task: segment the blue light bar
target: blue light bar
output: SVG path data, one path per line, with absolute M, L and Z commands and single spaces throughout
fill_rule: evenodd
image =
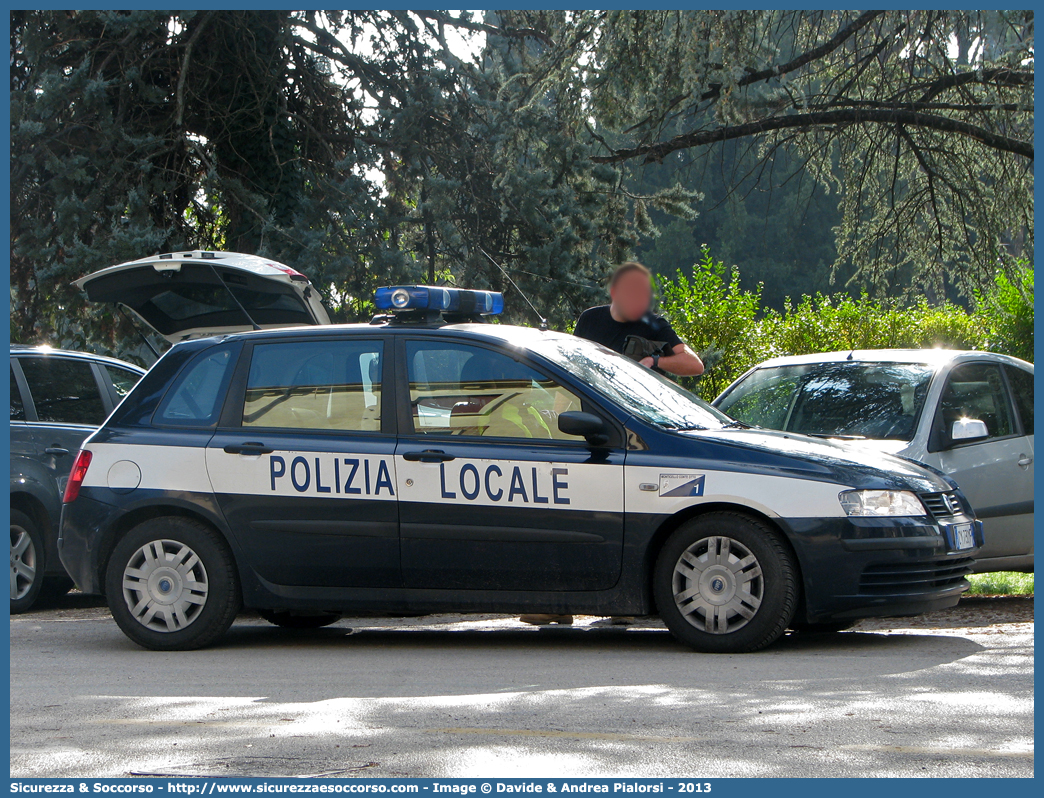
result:
M 423 310 L 471 315 L 494 315 L 502 313 L 504 305 L 502 293 L 497 292 L 426 286 L 394 286 L 378 288 L 375 293 L 375 305 L 379 310 L 402 311 Z

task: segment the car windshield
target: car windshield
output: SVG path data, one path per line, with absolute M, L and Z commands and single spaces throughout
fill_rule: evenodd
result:
M 909 441 L 913 436 L 934 369 L 925 363 L 856 362 L 822 363 L 759 368 L 748 375 L 720 399 L 716 406 L 738 420 L 761 427 L 820 436 Z
M 670 380 L 609 349 L 586 340 L 569 336 L 546 336 L 530 344 L 532 350 L 547 358 L 639 419 L 669 429 L 719 429 L 732 423 L 731 419 Z

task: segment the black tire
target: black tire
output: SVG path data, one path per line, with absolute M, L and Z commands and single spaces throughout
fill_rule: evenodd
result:
M 799 598 L 798 569 L 793 555 L 777 531 L 762 521 L 734 512 L 712 512 L 688 521 L 670 536 L 659 553 L 653 576 L 654 595 L 661 618 L 677 639 L 698 651 L 713 653 L 738 653 L 755 651 L 773 643 L 782 635 L 792 620 Z M 680 607 L 676 596 L 683 596 Z
M 272 624 L 286 629 L 305 630 L 318 629 L 336 623 L 343 616 L 338 613 L 298 614 L 284 610 L 258 610 L 259 615 L 265 620 Z
M 44 575 L 46 564 L 46 549 L 42 531 L 31 517 L 20 511 L 12 508 L 10 512 L 11 547 L 11 578 L 10 587 L 11 599 L 10 610 L 11 614 L 25 613 L 31 609 L 38 599 L 44 583 Z
M 848 629 L 856 624 L 858 620 L 845 620 L 841 621 L 837 621 L 813 623 L 791 623 L 791 630 L 796 633 L 803 635 L 822 635 L 838 633 Z
M 214 529 L 196 520 L 180 517 L 160 517 L 146 521 L 130 530 L 116 545 L 106 568 L 106 598 L 113 617 L 124 633 L 137 644 L 153 650 L 190 650 L 205 647 L 225 633 L 235 618 L 241 605 L 239 582 L 234 561 L 226 543 Z

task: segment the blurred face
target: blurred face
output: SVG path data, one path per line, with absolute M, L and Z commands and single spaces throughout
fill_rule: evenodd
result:
M 616 314 L 625 321 L 638 321 L 648 312 L 652 298 L 652 292 L 649 277 L 637 270 L 627 272 L 619 278 L 615 286 L 611 287 L 610 294 L 613 308 Z

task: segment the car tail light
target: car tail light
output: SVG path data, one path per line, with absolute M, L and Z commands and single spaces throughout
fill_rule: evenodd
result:
M 269 262 L 267 265 L 271 266 L 288 275 L 292 281 L 307 282 L 308 280 L 307 276 L 296 270 L 283 264 Z
M 81 485 L 86 475 L 92 459 L 92 453 L 88 450 L 80 450 L 75 461 L 66 486 L 63 498 L 63 503 L 71 503 L 77 499 Z

